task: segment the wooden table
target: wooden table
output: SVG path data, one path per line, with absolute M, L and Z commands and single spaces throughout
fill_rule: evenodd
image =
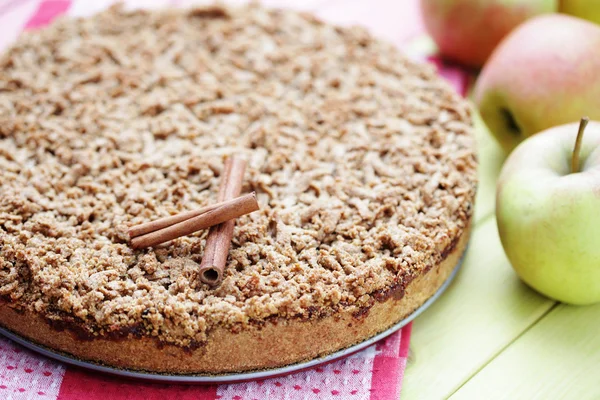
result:
M 575 307 L 557 303 L 538 294 L 521 282 L 512 269 L 504 253 L 499 239 L 494 212 L 495 183 L 504 158 L 503 153 L 481 122 L 477 120 L 477 133 L 480 167 L 479 172 L 480 182 L 475 215 L 475 227 L 462 269 L 444 295 L 414 322 L 409 356 L 402 392 L 402 399 L 542 399 L 600 399 L 600 306 Z

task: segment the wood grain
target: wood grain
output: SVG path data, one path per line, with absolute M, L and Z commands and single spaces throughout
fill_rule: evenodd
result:
M 573 399 L 582 400 L 600 399 L 600 386 L 598 368 L 600 364 L 600 305 L 581 307 L 570 306 L 561 304 L 556 307 L 527 332 L 521 336 L 454 395 L 452 400 L 467 399 Z
M 444 295 L 414 322 L 411 338 L 411 350 L 403 384 L 402 399 L 442 399 L 450 395 L 552 307 L 553 302 L 539 295 L 521 283 L 506 259 L 498 237 L 495 218 L 487 218 L 475 229 L 462 270 Z
M 495 204 L 496 182 L 506 155 L 492 136 L 478 114 L 474 112 L 475 134 L 475 139 L 477 142 L 477 151 L 479 164 L 478 168 L 478 177 L 479 181 L 475 212 L 475 223 L 484 219 L 495 213 Z

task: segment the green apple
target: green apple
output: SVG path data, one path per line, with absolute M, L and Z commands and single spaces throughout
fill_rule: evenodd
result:
M 497 223 L 502 244 L 514 269 L 524 282 L 544 295 L 566 303 L 583 305 L 600 302 L 600 122 L 591 122 L 581 140 L 585 124 L 578 130 L 577 123 L 555 127 L 529 138 L 519 145 L 505 162 L 498 182 L 496 208 Z M 580 147 L 573 150 L 576 137 Z
M 586 19 L 595 23 L 600 24 L 600 3 L 596 0 L 560 0 L 559 11 L 563 13 L 569 14 L 581 18 Z
M 526 137 L 554 126 L 577 121 L 583 114 L 600 121 L 600 81 L 597 77 L 600 71 L 600 26 L 574 17 L 560 14 L 534 17 L 521 25 L 508 35 L 496 49 L 483 69 L 475 86 L 474 97 L 484 122 L 505 150 L 509 152 Z
M 558 0 L 420 0 L 421 5 L 423 21 L 427 30 L 437 44 L 441 54 L 449 59 L 471 67 L 481 67 L 497 45 L 512 29 L 527 19 L 539 14 L 553 12 L 558 9 Z

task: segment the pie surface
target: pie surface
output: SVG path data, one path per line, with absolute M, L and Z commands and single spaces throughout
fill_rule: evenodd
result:
M 374 325 L 313 352 L 301 352 L 282 363 L 299 361 L 358 342 L 403 318 L 398 308 L 379 323 L 359 318 L 389 300 L 406 312 L 414 310 L 444 282 L 430 277 L 435 270 L 450 271 L 466 245 L 476 186 L 476 162 L 469 106 L 428 67 L 409 60 L 390 44 L 374 39 L 364 29 L 335 27 L 298 12 L 265 9 L 255 5 L 239 8 L 206 7 L 191 10 L 127 11 L 116 7 L 88 19 L 62 19 L 47 28 L 23 35 L 0 59 L 0 294 L 3 300 L 2 325 L 40 341 L 43 322 L 56 331 L 57 339 L 43 344 L 90 359 L 117 365 L 119 361 L 77 350 L 93 346 L 94 340 L 117 340 L 123 346 L 138 341 L 206 357 L 221 337 L 253 337 L 250 348 L 262 332 L 275 338 L 289 326 L 300 331 L 343 316 Z M 198 274 L 206 230 L 151 249 L 132 250 L 127 233 L 129 226 L 215 203 L 225 158 L 237 152 L 249 160 L 242 192 L 256 191 L 261 210 L 238 219 L 223 283 L 214 289 L 200 282 Z M 165 367 L 132 360 L 119 366 L 170 371 L 202 371 L 202 367 Z M 275 367 L 278 361 L 259 362 L 206 369 L 215 372 Z M 16 312 L 28 317 L 30 327 L 10 326 Z

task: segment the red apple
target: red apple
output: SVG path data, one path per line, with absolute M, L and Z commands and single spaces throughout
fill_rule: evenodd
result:
M 490 130 L 508 152 L 527 137 L 551 127 L 576 121 L 584 114 L 595 120 L 600 120 L 600 83 L 598 76 L 600 69 L 600 26 L 578 18 L 560 14 L 538 16 L 519 26 L 498 46 L 483 69 L 475 86 L 474 97 L 482 117 Z
M 481 67 L 497 45 L 512 29 L 527 19 L 539 14 L 553 12 L 558 9 L 557 0 L 421 0 L 421 6 L 424 23 L 427 30 L 438 46 L 441 54 L 449 59 L 471 67 Z

